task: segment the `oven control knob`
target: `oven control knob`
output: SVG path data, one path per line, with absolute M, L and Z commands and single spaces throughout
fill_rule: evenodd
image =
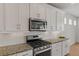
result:
M 34 52 L 38 51 L 36 50 L 38 49 L 34 49 Z
M 47 48 L 47 46 L 44 46 L 44 48 Z
M 44 47 L 40 47 L 41 51 L 43 48 Z
M 38 52 L 40 49 L 41 48 L 37 48 Z

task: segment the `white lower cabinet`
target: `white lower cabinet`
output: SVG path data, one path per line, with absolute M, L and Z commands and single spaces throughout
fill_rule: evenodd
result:
M 30 51 L 20 52 L 22 53 L 17 53 L 17 56 L 32 56 L 33 55 L 32 50 L 28 50 Z
M 62 54 L 63 56 L 69 53 L 69 49 L 70 45 L 68 44 L 68 40 L 66 40 L 62 42 Z
M 52 44 L 52 48 L 51 55 L 54 56 L 64 56 L 68 54 L 69 53 L 70 45 L 68 44 L 68 40 L 64 40 L 64 41 Z
M 52 44 L 52 56 L 61 56 L 62 55 L 61 52 L 62 51 L 61 48 L 62 44 L 61 46 L 62 42 L 60 42 L 58 43 Z
M 26 51 L 19 53 L 11 55 L 9 56 L 33 56 L 33 51 L 31 50 L 27 50 L 29 51 Z
M 12 54 L 14 55 L 8 55 L 11 56 L 17 56 L 17 54 Z

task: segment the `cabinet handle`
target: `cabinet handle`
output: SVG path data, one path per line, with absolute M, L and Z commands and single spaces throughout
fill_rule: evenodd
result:
M 17 29 L 21 29 L 21 25 L 19 24 L 17 24 Z

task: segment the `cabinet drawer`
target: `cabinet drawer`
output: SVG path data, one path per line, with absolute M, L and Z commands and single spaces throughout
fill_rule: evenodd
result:
M 17 56 L 17 54 L 12 54 L 14 55 L 8 55 L 11 56 Z
M 20 52 L 22 53 L 17 53 L 17 56 L 32 56 L 33 55 L 32 50 L 28 50 L 30 51 Z

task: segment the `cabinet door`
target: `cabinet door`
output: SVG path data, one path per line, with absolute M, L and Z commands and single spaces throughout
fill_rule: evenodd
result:
M 37 3 L 31 3 L 30 6 L 30 17 L 34 18 L 45 19 L 45 8 L 43 4 Z
M 6 24 L 6 31 L 17 31 L 18 28 L 19 30 L 18 25 L 19 27 L 18 22 L 18 4 L 14 3 L 8 4 L 10 3 L 6 3 L 5 6 L 5 18 L 6 22 L 5 20 Z
M 4 22 L 5 24 L 4 19 L 4 4 L 0 3 L 0 32 L 4 31 Z
M 59 55 L 58 52 L 58 44 L 56 43 L 52 45 L 52 56 L 58 56 Z
M 51 29 L 52 31 L 56 31 L 57 26 L 56 15 L 56 11 L 52 6 L 51 11 L 51 22 L 50 20 L 51 24 Z
M 61 50 L 62 52 L 61 47 L 61 42 L 57 43 L 56 43 L 52 45 L 52 56 L 61 56 Z
M 56 47 L 55 49 L 56 45 L 57 44 L 52 44 L 52 49 L 51 54 L 52 56 L 56 56 Z
M 51 7 L 48 5 L 46 5 L 46 15 L 47 27 L 47 31 L 51 31 L 51 21 L 50 23 L 51 17 Z
M 62 55 L 67 55 L 65 54 L 69 53 L 69 47 L 68 40 L 64 41 L 63 42 L 63 48 L 62 52 L 63 50 Z
M 62 54 L 63 56 L 66 55 L 66 49 L 67 51 L 66 43 L 67 42 L 63 41 L 63 48 L 62 52 L 63 50 Z
M 63 25 L 64 21 L 64 14 L 60 12 L 57 12 L 57 30 L 59 31 L 63 31 L 64 29 L 64 25 L 63 27 L 64 23 Z
M 19 20 L 20 30 L 23 31 L 24 31 L 28 30 L 28 25 L 29 27 L 28 23 L 29 25 L 29 4 L 27 3 L 28 4 L 24 3 L 20 3 L 22 4 L 19 4 Z
M 56 46 L 57 50 L 57 53 L 56 51 L 57 55 L 57 56 L 61 56 L 62 54 L 62 49 L 61 51 L 62 45 L 61 46 L 62 42 L 58 42 L 60 43 L 57 43 L 57 48 Z
M 47 6 L 46 11 L 46 15 L 47 25 L 47 29 L 48 31 L 52 31 L 56 30 L 56 12 L 52 6 Z
M 45 20 L 46 15 L 45 12 L 46 14 L 46 9 L 44 4 L 40 3 L 39 2 L 38 8 L 38 12 L 39 14 L 38 15 L 40 19 Z
M 39 4 L 33 3 L 35 4 L 31 3 L 30 4 L 30 17 L 34 18 L 38 18 L 38 14 L 37 16 L 38 10 L 37 4 L 38 5 Z

